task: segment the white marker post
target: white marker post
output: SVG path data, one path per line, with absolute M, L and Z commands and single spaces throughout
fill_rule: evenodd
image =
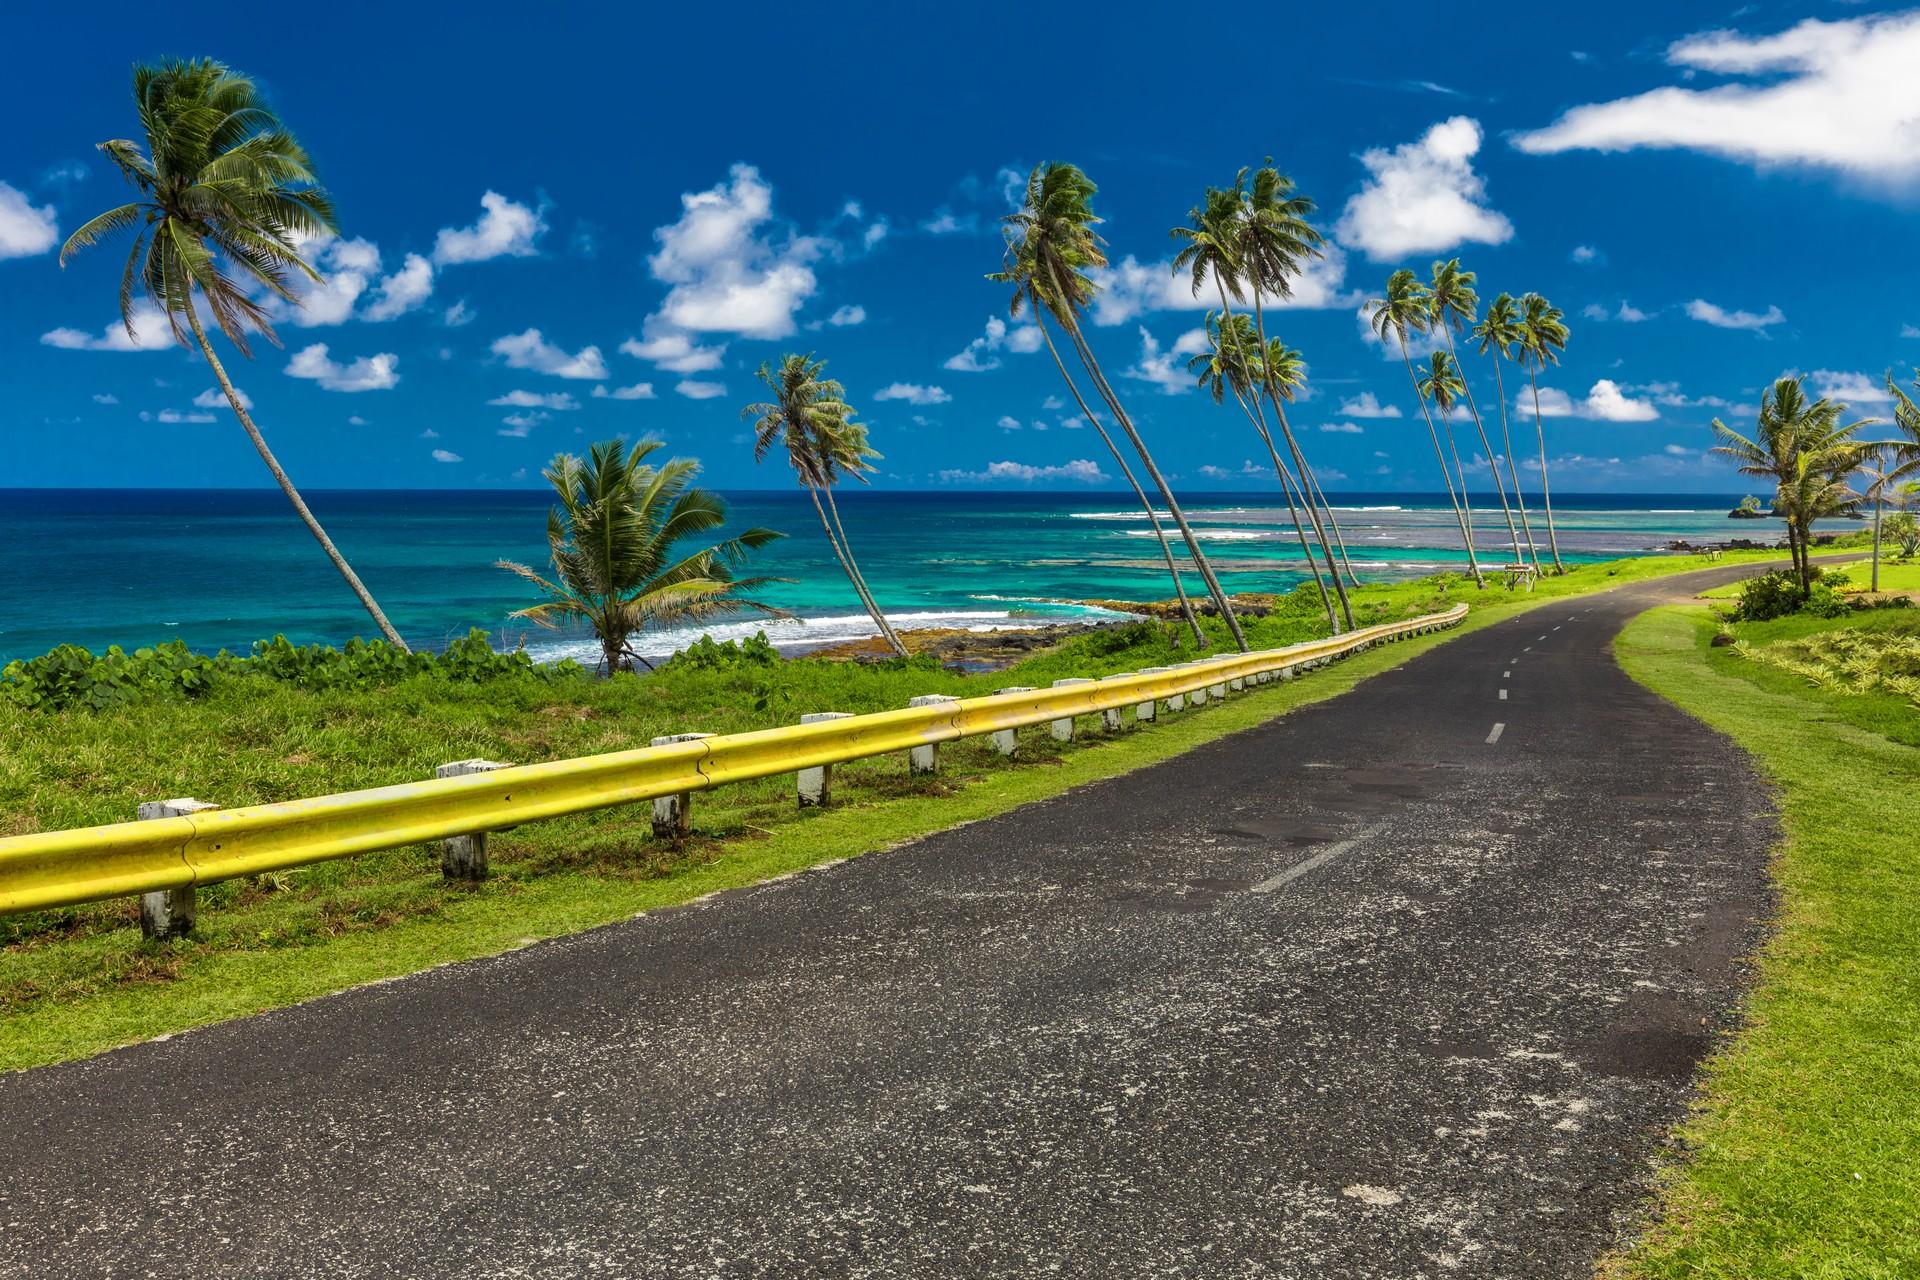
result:
M 440 842 L 442 871 L 444 879 L 473 881 L 484 880 L 489 874 L 487 832 L 446 838 Z M 508 763 L 476 758 L 440 764 L 435 771 L 435 778 L 446 778 L 493 771 L 509 767 Z
M 799 808 L 824 807 L 829 803 L 833 765 L 829 763 L 797 771 L 797 802 Z M 802 725 L 830 721 L 850 717 L 852 713 L 829 712 L 803 713 L 800 719 Z
M 1071 742 L 1075 735 L 1075 723 L 1072 716 L 1050 721 L 1050 734 L 1056 741 Z M 1087 684 L 1094 682 L 1088 678 L 1064 678 L 1053 681 L 1054 688 Z
M 990 736 L 990 742 L 993 749 L 1003 756 L 1012 757 L 1017 749 L 1017 730 L 1011 728 L 994 731 Z M 1016 694 L 1036 691 L 1034 687 L 1026 686 L 1012 686 L 998 690 L 997 694 Z
M 179 888 L 142 894 L 140 900 L 140 919 L 143 936 L 150 939 L 163 940 L 188 936 L 193 930 L 197 920 L 197 888 L 190 884 Z M 219 809 L 219 805 L 190 798 L 177 798 L 163 801 L 140 802 L 137 807 L 137 819 L 143 821 L 190 816 L 196 813 Z
M 682 792 L 654 798 L 652 812 L 652 829 L 655 838 L 675 842 L 683 840 L 690 832 L 690 812 L 691 792 Z M 713 736 L 707 733 L 686 733 L 654 737 L 650 744 L 656 747 L 703 739 Z
M 937 772 L 938 762 L 938 745 L 933 742 L 909 748 L 909 775 L 931 775 Z M 910 708 L 957 702 L 957 698 L 951 695 L 932 694 L 916 696 L 910 699 L 908 704 Z

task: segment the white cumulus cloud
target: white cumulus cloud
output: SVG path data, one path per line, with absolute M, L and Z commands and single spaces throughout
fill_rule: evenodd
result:
M 1809 19 L 1767 36 L 1718 29 L 1689 36 L 1668 47 L 1665 58 L 1690 81 L 1704 74 L 1728 81 L 1702 88 L 1667 86 L 1625 98 L 1571 108 L 1548 127 L 1514 136 L 1514 146 L 1531 153 L 1553 153 L 1579 149 L 1615 152 L 1641 148 L 1676 148 L 1711 153 L 1759 167 L 1806 165 L 1887 183 L 1908 183 L 1920 176 L 1916 131 L 1920 122 L 1920 11 L 1827 21 Z
M 794 332 L 794 315 L 815 291 L 817 280 L 810 265 L 828 247 L 825 241 L 790 233 L 772 235 L 772 188 L 752 165 L 735 164 L 726 180 L 706 191 L 683 194 L 681 219 L 654 231 L 660 247 L 648 260 L 653 277 L 671 287 L 654 318 L 653 332 L 675 331 L 725 333 L 761 338 L 778 338 Z
M 1033 323 L 1020 323 L 1011 327 L 1000 317 L 988 317 L 983 335 L 973 340 L 960 352 L 945 361 L 943 367 L 949 370 L 965 372 L 985 372 L 999 367 L 1001 363 L 997 353 L 1003 350 L 1026 355 L 1038 350 L 1044 343 L 1043 335 Z
M 1821 369 L 1813 372 L 1810 376 L 1819 396 L 1850 404 L 1890 402 L 1893 398 L 1884 381 L 1863 373 Z
M 1141 352 L 1138 362 L 1123 371 L 1123 376 L 1154 384 L 1165 394 L 1180 394 L 1194 389 L 1197 379 L 1187 371 L 1186 358 L 1207 349 L 1207 338 L 1204 330 L 1197 329 L 1184 332 L 1175 342 L 1171 350 L 1163 350 L 1158 342 L 1146 328 L 1140 326 Z
M 391 353 L 381 353 L 368 357 L 360 357 L 343 366 L 329 357 L 327 344 L 313 344 L 297 352 L 290 360 L 285 371 L 290 376 L 317 381 L 323 389 L 339 392 L 359 392 L 388 389 L 398 384 L 397 356 Z
M 608 398 L 623 401 L 656 399 L 656 395 L 653 386 L 650 382 L 642 382 L 610 390 L 604 385 L 596 386 L 592 394 L 594 398 Z
M 1363 152 L 1360 158 L 1369 175 L 1361 190 L 1348 201 L 1336 230 L 1340 239 L 1376 260 L 1388 260 L 1419 252 L 1439 252 L 1464 243 L 1504 244 L 1515 231 L 1507 217 L 1485 205 L 1485 182 L 1471 165 L 1484 137 L 1477 121 L 1458 115 L 1433 126 L 1417 141 L 1390 148 L 1374 148 Z
M 1721 328 L 1759 331 L 1784 321 L 1784 315 L 1777 306 L 1769 306 L 1765 313 L 1757 313 L 1741 310 L 1729 310 L 1702 299 L 1694 299 L 1685 305 L 1686 314 L 1696 320 Z
M 1322 432 L 1344 434 L 1363 434 L 1364 428 L 1354 422 L 1335 422 L 1321 424 L 1318 429 Z
M 717 382 L 689 379 L 684 379 L 675 385 L 675 392 L 687 398 L 697 400 L 705 400 L 715 398 L 725 394 L 726 390 L 725 385 Z
M 503 336 L 490 345 L 492 352 L 504 358 L 509 367 L 534 371 L 568 379 L 605 379 L 609 374 L 598 346 L 588 346 L 573 355 L 546 341 L 539 329 L 533 328 L 519 334 Z
M 435 239 L 434 261 L 441 264 L 480 262 L 504 256 L 524 257 L 535 255 L 537 238 L 547 229 L 544 218 L 539 210 L 520 204 L 490 190 L 481 197 L 483 212 L 478 221 L 467 228 L 442 228 Z
M 720 367 L 726 348 L 725 344 L 704 347 L 682 332 L 666 331 L 654 334 L 643 339 L 628 338 L 620 344 L 619 350 L 628 355 L 647 361 L 670 372 L 685 374 L 709 371 Z
M 516 389 L 486 402 L 492 406 L 535 408 L 563 411 L 572 410 L 579 408 L 578 401 L 569 392 L 540 393 Z
M 131 313 L 132 335 L 120 320 L 113 321 L 98 336 L 72 328 L 55 328 L 42 335 L 40 340 L 43 344 L 66 350 L 88 350 L 121 352 L 159 350 L 176 345 L 165 313 L 151 303 L 143 300 L 135 303 Z
M 364 313 L 365 320 L 377 322 L 389 320 L 413 310 L 424 304 L 433 292 L 434 276 L 432 264 L 423 256 L 411 253 L 406 255 L 401 270 L 382 278 L 379 288 L 379 295 Z
M 875 392 L 873 398 L 878 401 L 902 401 L 917 406 L 925 406 L 948 403 L 952 396 L 940 386 L 895 382 Z
M 194 398 L 193 405 L 205 409 L 226 409 L 230 407 L 225 393 L 215 386 L 205 390 Z M 249 395 L 242 388 L 235 388 L 235 394 L 242 407 L 249 410 L 253 409 L 253 403 Z
M 1660 417 L 1657 408 L 1647 400 L 1633 398 L 1611 379 L 1600 379 L 1594 383 L 1586 397 L 1576 402 L 1565 391 L 1549 387 L 1539 387 L 1539 409 L 1542 417 L 1574 417 L 1613 422 L 1637 422 L 1650 421 Z M 1535 410 L 1531 388 L 1523 387 L 1514 394 L 1514 412 L 1521 417 L 1530 417 Z
M 1141 315 L 1159 311 L 1196 311 L 1220 308 L 1219 291 L 1209 275 L 1196 295 L 1190 273 L 1173 271 L 1170 258 L 1143 263 L 1130 254 L 1119 262 L 1087 273 L 1099 288 L 1091 315 L 1096 325 L 1112 327 Z M 1291 281 L 1288 296 L 1266 293 L 1260 298 L 1263 310 L 1324 309 L 1357 304 L 1362 295 L 1345 289 L 1346 253 L 1335 243 L 1323 245 L 1323 256 L 1304 262 L 1301 273 Z M 1251 307 L 1251 295 L 1233 305 L 1237 308 Z
M 1343 416 L 1367 419 L 1396 418 L 1403 416 L 1399 406 L 1390 404 L 1384 406 L 1371 391 L 1365 391 L 1356 396 L 1346 400 L 1340 405 L 1338 412 Z
M 458 463 L 463 461 L 463 456 L 445 449 L 434 449 L 430 455 L 436 462 L 445 463 Z
M 854 326 L 864 323 L 867 318 L 867 313 L 863 305 L 853 304 L 838 307 L 828 318 L 827 323 L 836 327 Z
M 1085 484 L 1099 484 L 1108 478 L 1097 463 L 1086 459 L 1078 459 L 1057 465 L 1035 465 L 1003 460 L 990 463 L 983 471 L 943 470 L 938 475 L 943 482 L 988 484 L 1008 481 L 1028 484 L 1053 481 L 1066 481 Z
M 57 227 L 53 205 L 35 207 L 23 193 L 5 182 L 0 182 L 0 259 L 31 256 L 46 252 L 53 247 L 57 239 Z

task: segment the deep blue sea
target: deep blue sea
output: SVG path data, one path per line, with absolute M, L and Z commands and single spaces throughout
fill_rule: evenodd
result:
M 0 490 L 0 560 L 8 570 L 0 601 L 0 661 L 38 654 L 59 643 L 136 646 L 174 638 L 210 652 L 281 633 L 298 642 L 338 642 L 371 632 L 368 620 L 278 491 Z M 1002 626 L 1090 614 L 1075 600 L 1164 598 L 1170 594 L 1150 529 L 1129 495 L 1106 493 L 849 492 L 841 498 L 845 523 L 875 596 L 901 625 Z M 545 658 L 593 653 L 585 637 L 543 631 L 508 616 L 536 599 L 526 584 L 493 566 L 500 558 L 544 565 L 546 496 L 536 491 L 382 491 L 310 491 L 308 502 L 403 633 L 417 645 L 438 646 L 476 626 Z M 793 579 L 764 592 L 801 621 L 727 623 L 708 629 L 723 638 L 765 627 L 783 645 L 811 645 L 870 633 L 871 628 L 829 552 L 803 492 L 729 493 L 734 525 L 768 526 L 790 535 L 759 558 L 762 571 Z M 1781 537 L 1779 521 L 1728 521 L 1738 495 L 1555 495 L 1563 555 L 1581 561 L 1655 552 L 1670 538 Z M 1464 565 L 1457 526 L 1442 499 L 1403 494 L 1333 494 L 1361 577 L 1401 578 Z M 1257 494 L 1191 494 L 1181 496 L 1230 590 L 1282 590 L 1305 576 L 1284 508 Z M 1511 558 L 1505 527 L 1490 495 L 1475 502 L 1483 561 Z M 657 635 L 639 648 L 661 654 L 687 642 L 692 633 Z

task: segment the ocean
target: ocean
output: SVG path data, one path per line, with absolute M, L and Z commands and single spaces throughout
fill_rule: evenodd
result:
M 41 653 L 58 644 L 139 646 L 178 638 L 198 650 L 234 649 L 280 632 L 295 641 L 336 643 L 371 632 L 370 623 L 278 491 L 0 490 L 0 549 L 9 577 L 0 598 L 0 662 Z M 1167 598 L 1165 570 L 1143 515 L 1126 494 L 855 491 L 840 498 L 847 530 L 873 593 L 900 627 L 1003 627 L 1105 615 L 1076 600 Z M 522 644 L 540 660 L 598 656 L 588 636 L 547 631 L 509 616 L 536 599 L 529 586 L 493 565 L 504 558 L 544 567 L 546 495 L 537 491 L 380 491 L 310 491 L 308 502 L 409 642 L 434 648 L 479 626 L 504 648 Z M 792 580 L 766 588 L 763 599 L 794 613 L 793 621 L 742 620 L 700 629 L 723 640 L 763 629 L 781 646 L 800 649 L 873 632 L 826 545 L 804 492 L 729 492 L 732 527 L 762 525 L 790 535 L 757 558 L 756 570 Z M 1738 495 L 1572 495 L 1555 496 L 1563 559 L 1589 561 L 1656 552 L 1670 539 L 1780 538 L 1781 521 L 1727 519 Z M 1456 523 L 1442 496 L 1358 493 L 1332 496 L 1361 579 L 1399 579 L 1465 566 Z M 1256 493 L 1195 493 L 1181 498 L 1229 590 L 1283 590 L 1305 579 L 1304 567 L 1283 505 Z M 1474 503 L 1484 564 L 1512 558 L 1503 519 L 1490 494 Z M 701 632 L 652 635 L 637 647 L 651 656 L 672 652 Z M 1544 523 L 1535 512 L 1536 539 L 1545 544 Z

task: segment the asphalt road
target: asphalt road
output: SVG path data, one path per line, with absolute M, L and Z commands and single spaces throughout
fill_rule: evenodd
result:
M 1641 1210 L 1655 1149 L 1685 1106 L 1692 1069 L 1728 1022 L 1769 903 L 1764 860 L 1776 830 L 1765 790 L 1731 745 L 1626 679 L 1609 652 L 1617 627 L 1674 587 L 1672 581 L 1559 604 L 1457 639 L 1346 694 L 1144 770 L 874 856 L 574 936 L 0 1082 L 0 1274 L 15 1276 L 1303 1277 L 1582 1276 Z

